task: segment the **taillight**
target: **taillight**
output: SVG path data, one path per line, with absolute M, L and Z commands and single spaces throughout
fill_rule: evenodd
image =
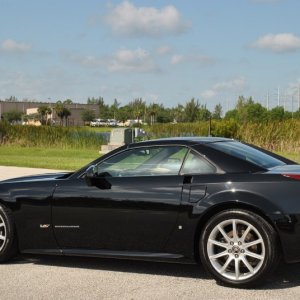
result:
M 283 176 L 291 178 L 296 180 L 300 180 L 300 174 L 282 174 Z

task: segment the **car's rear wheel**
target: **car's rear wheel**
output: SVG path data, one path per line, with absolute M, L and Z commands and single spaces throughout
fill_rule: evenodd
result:
M 12 218 L 11 211 L 7 208 L 1 205 L 0 206 L 0 262 L 4 262 L 15 256 L 17 253 L 17 243 L 14 230 L 14 226 Z
M 276 232 L 270 224 L 260 216 L 249 211 L 241 210 L 227 210 L 219 213 L 209 219 L 204 228 L 200 240 L 200 254 L 202 263 L 211 274 L 219 281 L 223 283 L 238 287 L 250 287 L 261 283 L 278 262 L 279 252 Z

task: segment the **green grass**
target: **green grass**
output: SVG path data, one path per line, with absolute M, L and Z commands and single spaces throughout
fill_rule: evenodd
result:
M 111 132 L 114 127 L 95 127 L 85 126 L 82 128 L 95 132 Z
M 100 156 L 97 149 L 90 150 L 84 149 L 77 149 L 45 148 L 29 147 L 7 146 L 2 145 L 0 148 L 0 165 L 5 166 L 11 166 L 43 168 L 67 170 L 76 170 L 87 164 Z M 297 162 L 300 163 L 300 153 L 290 153 L 282 152 L 277 154 L 279 154 Z
M 294 153 L 280 152 L 276 152 L 280 155 L 288 158 L 289 159 L 294 161 L 300 164 L 300 153 Z
M 100 156 L 97 150 L 77 149 L 70 149 L 52 148 L 44 149 L 46 148 L 28 147 L 6 146 L 0 146 L 0 165 L 5 166 L 16 166 L 23 167 L 44 168 L 54 169 L 69 170 L 74 170 L 78 169 L 92 161 Z

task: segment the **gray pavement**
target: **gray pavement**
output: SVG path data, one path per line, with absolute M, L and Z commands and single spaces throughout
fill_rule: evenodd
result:
M 36 168 L 25 168 L 9 166 L 0 166 L 0 181 L 6 179 L 18 177 L 23 176 L 32 175 L 36 175 L 46 173 L 50 173 L 61 172 L 61 170 L 44 169 Z
M 8 263 L 0 265 L 0 299 L 138 299 L 233 299 L 300 299 L 300 264 L 289 265 L 281 264 L 275 274 L 271 276 L 263 287 L 253 290 L 241 290 L 224 287 L 219 285 L 204 272 L 201 266 L 122 260 L 69 257 L 38 256 L 27 255 L 19 257 Z M 51 170 L 22 168 L 0 167 L 0 178 L 6 178 L 55 171 Z

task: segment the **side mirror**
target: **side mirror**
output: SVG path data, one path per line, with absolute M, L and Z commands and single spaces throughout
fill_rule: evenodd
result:
M 97 176 L 97 167 L 94 165 L 92 165 L 88 167 L 86 171 L 85 177 L 89 178 L 93 178 Z
M 94 165 L 91 165 L 91 166 L 87 168 L 85 175 L 85 179 L 88 186 L 95 186 L 100 189 L 111 189 L 111 184 L 107 180 L 105 177 L 110 177 L 110 174 L 106 172 L 98 174 L 97 169 L 98 168 Z
M 85 173 L 85 179 L 88 186 L 92 186 L 93 184 L 93 179 L 96 177 L 97 173 L 97 169 L 95 165 L 92 165 L 88 167 Z

